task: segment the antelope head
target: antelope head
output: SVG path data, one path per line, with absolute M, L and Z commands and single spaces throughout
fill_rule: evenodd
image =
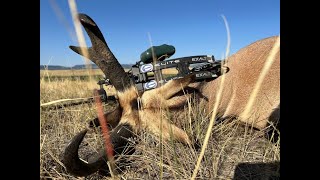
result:
M 170 81 L 161 87 L 139 94 L 133 82 L 126 73 L 114 55 L 110 50 L 103 36 L 96 23 L 88 16 L 84 14 L 78 14 L 79 20 L 90 38 L 92 43 L 92 47 L 86 49 L 89 53 L 83 53 L 80 47 L 70 46 L 72 50 L 81 55 L 85 56 L 97 65 L 114 86 L 117 91 L 118 100 L 119 104 L 115 110 L 105 114 L 107 121 L 119 123 L 110 134 L 111 143 L 115 154 L 120 154 L 125 149 L 128 142 L 128 138 L 132 137 L 142 128 L 156 135 L 162 135 L 163 139 L 167 140 L 170 138 L 191 146 L 191 142 L 187 134 L 181 129 L 172 124 L 166 119 L 162 119 L 161 124 L 159 118 L 162 113 L 161 108 L 175 108 L 183 106 L 190 95 L 178 96 L 182 89 L 187 87 L 190 83 L 194 81 L 194 76 L 190 75 L 180 79 Z M 64 152 L 63 162 L 68 172 L 76 176 L 87 176 L 101 169 L 105 169 L 107 159 L 103 149 L 95 156 L 89 159 L 88 163 L 79 159 L 78 152 L 79 146 L 88 130 L 84 130 L 75 136 L 67 146 Z

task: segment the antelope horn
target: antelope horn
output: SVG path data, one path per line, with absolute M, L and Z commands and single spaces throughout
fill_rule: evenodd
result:
M 78 17 L 81 23 L 88 35 L 92 43 L 92 47 L 88 48 L 82 48 L 74 46 L 69 46 L 71 50 L 89 59 L 97 65 L 104 73 L 106 78 L 109 79 L 114 86 L 117 91 L 123 91 L 128 88 L 132 85 L 132 81 L 125 72 L 124 70 L 109 48 L 98 26 L 88 15 L 79 13 Z M 88 51 L 87 55 L 81 50 L 85 49 Z
M 87 176 L 103 168 L 108 169 L 106 164 L 107 158 L 105 154 L 105 150 L 101 150 L 98 154 L 90 158 L 88 163 L 83 161 L 79 159 L 78 150 L 81 143 L 87 131 L 88 130 L 83 130 L 74 137 L 65 149 L 63 157 L 63 162 L 68 172 L 73 175 L 78 176 Z M 114 152 L 116 155 L 122 153 L 127 147 L 128 142 L 128 138 L 133 137 L 134 135 L 131 126 L 127 124 L 123 124 L 116 127 L 112 132 L 110 136 L 111 137 L 111 141 L 114 147 Z M 129 149 L 126 153 L 128 155 L 133 153 L 133 149 Z
M 87 163 L 82 160 L 79 159 L 78 151 L 80 143 L 81 143 L 84 137 L 87 132 L 87 130 L 83 130 L 75 136 L 67 146 L 64 153 L 63 162 L 68 172 L 76 176 L 87 176 L 97 171 L 106 162 L 103 157 L 103 156 L 92 163 Z

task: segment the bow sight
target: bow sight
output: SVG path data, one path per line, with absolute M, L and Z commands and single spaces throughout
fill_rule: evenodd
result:
M 138 91 L 142 92 L 159 87 L 169 81 L 169 80 L 182 78 L 189 74 L 195 74 L 195 81 L 199 82 L 207 80 L 213 80 L 221 75 L 221 68 L 225 72 L 229 71 L 227 67 L 221 67 L 221 65 L 221 61 L 216 61 L 214 56 L 208 55 L 204 55 L 184 57 L 172 59 L 168 59 L 176 52 L 174 46 L 164 44 L 159 46 L 153 46 L 143 52 L 140 56 L 140 61 L 136 62 L 127 73 L 128 73 L 129 77 L 133 79 L 138 90 Z M 104 102 L 107 100 L 107 96 L 101 84 L 110 84 L 110 82 L 106 79 L 98 81 L 100 88 L 99 92 Z M 178 72 L 175 74 L 163 74 L 162 70 L 170 68 L 175 68 Z
M 177 58 L 173 59 L 166 59 L 172 56 L 175 52 L 175 47 L 165 44 L 164 44 L 160 46 L 153 46 L 141 54 L 140 59 L 128 72 L 130 77 L 134 80 L 136 86 L 139 91 L 144 91 L 152 89 L 159 87 L 170 80 L 182 78 L 189 74 L 193 73 L 196 77 L 196 81 L 211 80 L 216 78 L 221 75 L 221 61 L 215 61 L 214 56 L 206 55 L 193 56 Z M 174 68 L 178 71 L 176 74 L 166 75 L 166 78 L 162 71 L 163 69 Z

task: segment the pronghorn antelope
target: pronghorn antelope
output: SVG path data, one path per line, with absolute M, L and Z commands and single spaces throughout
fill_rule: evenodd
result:
M 79 14 L 78 18 L 88 34 L 92 43 L 92 47 L 88 48 L 88 58 L 98 65 L 105 75 L 112 83 L 117 91 L 118 100 L 119 104 L 115 110 L 105 114 L 107 120 L 113 125 L 117 125 L 110 135 L 114 150 L 116 154 L 122 152 L 127 143 L 127 138 L 134 136 L 139 130 L 144 129 L 156 135 L 161 135 L 164 140 L 172 139 L 187 145 L 192 145 L 192 142 L 184 131 L 168 121 L 167 119 L 162 119 L 161 124 L 158 118 L 162 112 L 161 109 L 182 107 L 185 104 L 189 96 L 178 96 L 181 91 L 191 85 L 203 95 L 208 98 L 207 107 L 209 113 L 214 105 L 216 97 L 216 92 L 219 87 L 222 76 L 210 82 L 196 83 L 192 84 L 194 80 L 194 76 L 192 74 L 183 78 L 170 81 L 159 88 L 147 91 L 142 94 L 137 91 L 133 82 L 127 75 L 109 48 L 103 36 L 95 22 L 85 14 Z M 270 118 L 279 119 L 280 100 L 279 95 L 279 80 L 280 52 L 276 53 L 275 60 L 265 77 L 251 109 L 248 113 L 244 114 L 247 103 L 266 61 L 273 46 L 277 40 L 277 37 L 271 37 L 256 42 L 240 50 L 240 51 L 228 58 L 229 73 L 223 75 L 225 79 L 224 89 L 217 112 L 220 117 L 224 117 L 233 116 L 242 118 L 241 121 L 249 123 L 255 128 L 262 129 L 266 127 Z M 78 154 L 79 145 L 82 141 L 86 133 L 86 129 L 74 137 L 65 149 L 63 162 L 69 173 L 78 176 L 87 176 L 105 167 L 106 163 L 106 156 L 103 150 L 95 157 L 87 163 L 79 159 Z M 81 55 L 84 55 L 79 47 L 70 46 L 71 49 Z

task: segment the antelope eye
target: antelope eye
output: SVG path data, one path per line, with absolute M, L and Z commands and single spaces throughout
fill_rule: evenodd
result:
M 116 99 L 112 100 L 108 99 L 106 103 L 103 104 L 105 112 L 107 113 L 112 112 L 119 106 L 119 101 Z

